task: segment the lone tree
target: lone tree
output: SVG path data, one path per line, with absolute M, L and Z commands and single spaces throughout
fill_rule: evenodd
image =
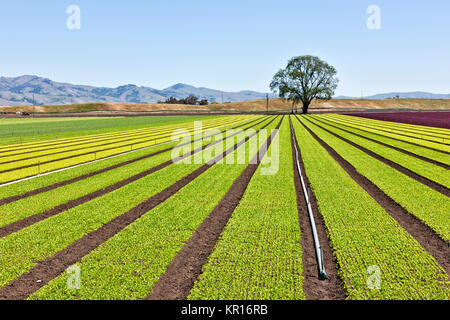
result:
M 309 106 L 313 99 L 323 100 L 327 100 L 331 99 L 338 84 L 338 80 L 336 76 L 336 69 L 332 66 L 321 60 L 318 57 L 306 55 L 308 56 L 300 56 L 290 59 L 285 69 L 278 70 L 269 86 L 274 93 L 278 93 L 279 97 L 292 101 L 292 112 L 297 111 L 297 104 L 302 101 L 302 113 L 306 114 Z

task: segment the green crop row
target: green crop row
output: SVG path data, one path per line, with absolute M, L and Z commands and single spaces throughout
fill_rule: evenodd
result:
M 294 126 L 299 143 L 306 173 L 317 201 L 339 269 L 339 274 L 349 299 L 450 299 L 448 275 L 424 249 L 387 213 L 379 206 L 377 202 L 364 191 L 308 132 L 296 119 Z M 373 171 L 377 171 L 369 161 L 363 161 L 364 166 Z M 327 142 L 331 142 L 331 137 L 320 132 Z M 348 145 L 342 147 L 346 150 L 354 148 Z M 337 146 L 338 141 L 332 145 Z M 314 130 L 317 134 L 320 130 Z
M 369 132 L 362 129 L 361 128 L 357 129 L 353 127 L 335 122 L 328 118 L 318 115 L 310 116 L 322 123 L 328 124 L 357 134 L 366 137 L 392 146 L 415 154 L 430 159 L 449 165 L 450 165 L 450 156 L 447 154 L 405 142 L 397 140 Z
M 445 241 L 450 242 L 450 221 L 449 217 L 450 207 L 450 199 L 444 195 L 403 174 L 383 163 L 373 158 L 362 151 L 333 136 L 312 124 L 302 120 L 306 125 L 337 152 L 346 160 L 355 167 L 358 172 L 376 185 L 387 195 L 404 208 L 410 213 L 418 218 L 438 233 Z
M 342 117 L 339 115 L 325 115 L 323 116 L 341 124 L 348 125 L 355 128 L 359 129 L 363 129 L 369 132 L 378 134 L 383 136 L 397 139 L 403 141 L 414 143 L 423 146 L 447 152 L 450 152 L 450 146 L 442 144 L 436 142 L 428 141 L 418 138 L 399 134 L 393 132 L 389 132 L 364 125 L 359 124 L 359 123 L 354 121 L 350 121 L 346 118 Z
M 246 166 L 246 164 L 237 164 L 231 166 L 216 164 L 161 205 L 146 213 L 139 219 L 86 256 L 77 264 L 81 271 L 81 286 L 79 290 L 70 290 L 66 285 L 69 274 L 62 274 L 33 295 L 30 299 L 141 299 L 151 292 L 153 286 L 169 264 L 205 218 L 214 208 Z M 242 144 L 246 152 L 249 156 L 249 148 Z M 277 123 L 272 123 L 268 128 L 274 128 Z
M 398 151 L 376 143 L 354 135 L 319 122 L 310 117 L 305 117 L 305 119 L 338 135 L 381 156 L 394 162 L 418 174 L 449 188 L 450 186 L 450 171 L 444 168 L 403 153 Z
M 215 246 L 215 248 L 190 294 L 189 299 L 224 299 L 228 300 L 239 299 L 305 299 L 302 287 L 303 280 L 302 271 L 302 252 L 300 244 L 300 231 L 293 176 L 292 154 L 289 122 L 286 117 L 281 127 L 279 134 L 280 146 L 279 171 L 273 175 L 261 175 L 262 164 L 252 178 L 244 195 Z M 273 150 L 272 145 L 269 150 L 269 154 L 278 151 Z

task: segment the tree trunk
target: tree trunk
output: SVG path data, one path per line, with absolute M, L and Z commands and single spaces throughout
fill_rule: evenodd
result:
M 293 101 L 292 106 L 291 114 L 294 114 L 295 107 L 296 105 L 295 101 Z
M 303 114 L 307 114 L 310 103 L 311 102 L 303 102 L 302 112 Z

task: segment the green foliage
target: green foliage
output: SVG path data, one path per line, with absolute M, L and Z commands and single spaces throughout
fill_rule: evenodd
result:
M 87 234 L 97 229 L 114 218 L 128 211 L 140 203 L 163 190 L 201 165 L 181 165 L 179 166 L 171 166 L 145 177 L 103 196 L 35 224 L 19 232 L 0 239 L 0 286 L 5 285 L 23 273 L 29 271 L 37 262 L 53 255 Z
M 336 77 L 336 69 L 327 63 L 314 56 L 300 56 L 290 59 L 285 69 L 279 70 L 274 76 L 270 85 L 272 91 L 278 93 L 279 97 L 292 101 L 294 107 L 297 103 L 302 102 L 303 106 L 303 113 L 307 113 L 309 106 L 313 99 L 322 100 L 329 100 L 333 96 L 338 84 L 338 80 Z

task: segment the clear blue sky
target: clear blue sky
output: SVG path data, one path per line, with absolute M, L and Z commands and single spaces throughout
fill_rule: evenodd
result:
M 89 0 L 19 0 L 0 2 L 0 76 L 13 76 L 34 74 L 58 81 L 101 86 L 116 86 L 130 83 L 162 89 L 178 82 L 230 91 L 249 89 L 266 92 L 273 74 L 293 56 L 308 54 L 317 55 L 337 68 L 340 84 L 336 94 L 360 96 L 363 89 L 365 95 L 386 92 L 423 90 L 438 93 L 450 93 L 450 0 L 411 1 L 401 0 L 329 0 L 325 1 L 287 0 L 129 0 L 125 1 Z M 81 30 L 70 30 L 66 27 L 67 7 L 74 4 L 81 8 Z M 381 10 L 381 30 L 369 30 L 366 26 L 367 15 L 366 10 L 369 5 L 378 5 Z

